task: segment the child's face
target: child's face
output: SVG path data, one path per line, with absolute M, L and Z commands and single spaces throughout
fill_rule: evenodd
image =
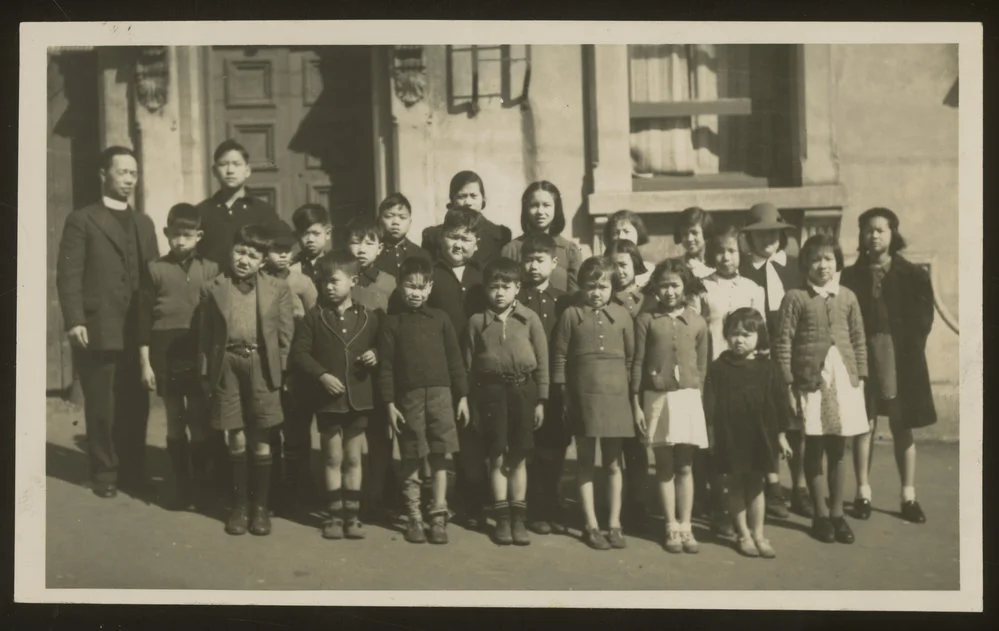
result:
M 557 263 L 557 258 L 545 252 L 535 252 L 525 256 L 522 263 L 525 276 L 531 285 L 539 285 L 549 279 L 553 270 Z
M 487 288 L 487 298 L 492 309 L 496 312 L 502 312 L 512 305 L 519 291 L 521 286 L 519 282 L 512 282 L 496 279 L 491 282 Z
M 300 242 L 303 252 L 309 257 L 314 258 L 323 252 L 327 246 L 331 237 L 332 229 L 330 225 L 315 223 L 299 235 Z
M 595 309 L 599 309 L 609 303 L 612 287 L 611 274 L 605 274 L 599 278 L 587 282 L 583 288 L 583 296 L 587 305 Z
M 722 277 L 729 278 L 734 277 L 738 272 L 740 261 L 739 247 L 737 238 L 733 236 L 724 238 L 717 243 L 717 249 L 713 263 L 717 271 Z
M 758 333 L 746 331 L 742 326 L 736 326 L 729 334 L 726 338 L 729 349 L 739 357 L 745 357 L 755 352 L 758 342 Z
M 614 240 L 628 240 L 638 245 L 638 232 L 634 225 L 630 221 L 624 220 L 620 220 L 615 224 L 611 235 Z
M 184 258 L 192 252 L 203 237 L 203 231 L 194 229 L 181 229 L 168 227 L 164 229 L 164 233 L 168 240 L 168 244 L 171 252 L 175 257 Z
M 232 250 L 232 270 L 235 277 L 241 279 L 249 277 L 257 273 L 265 257 L 262 252 L 246 244 L 236 244 Z
M 836 260 L 834 251 L 830 248 L 822 248 L 813 253 L 809 261 L 808 270 L 808 275 L 809 279 L 814 285 L 823 286 L 833 280 L 836 272 Z
M 412 274 L 406 276 L 402 279 L 401 286 L 403 297 L 407 306 L 414 309 L 422 306 L 427 300 L 433 287 L 433 281 L 420 274 Z
M 232 191 L 242 187 L 251 174 L 251 168 L 240 152 L 235 150 L 232 150 L 219 157 L 214 166 L 215 175 L 221 186 Z
M 284 271 L 290 266 L 292 258 L 292 251 L 288 248 L 272 248 L 268 253 L 265 260 L 265 266 L 268 270 L 275 271 Z
M 404 206 L 398 205 L 387 209 L 382 213 L 379 219 L 386 237 L 393 242 L 398 242 L 407 235 L 411 225 L 411 212 Z
M 374 263 L 378 256 L 382 251 L 383 247 L 382 243 L 376 238 L 371 235 L 367 235 L 363 237 L 355 235 L 350 238 L 348 248 L 352 255 L 357 258 L 363 268 L 367 268 Z
M 888 252 L 892 236 L 891 228 L 887 219 L 883 217 L 875 216 L 868 220 L 863 227 L 861 235 L 863 247 L 868 254 L 877 255 L 881 255 Z
M 684 283 L 682 277 L 677 274 L 666 272 L 657 280 L 656 293 L 661 303 L 669 309 L 676 309 L 683 305 L 684 301 Z
M 472 256 L 476 252 L 478 243 L 478 237 L 469 230 L 453 230 L 443 235 L 442 244 L 442 253 L 446 261 L 453 266 L 457 267 L 465 264 Z
M 326 298 L 334 305 L 339 305 L 350 296 L 351 291 L 356 284 L 357 277 L 350 275 L 342 269 L 336 269 L 326 281 L 324 285 L 324 290 Z
M 780 231 L 776 230 L 755 230 L 753 231 L 748 231 L 749 237 L 749 244 L 755 254 L 764 257 L 770 257 L 777 253 L 780 247 Z
M 682 237 L 682 244 L 687 255 L 693 257 L 703 257 L 704 254 L 705 244 L 703 229 L 701 225 L 695 225 L 688 227 Z
M 461 207 L 479 211 L 483 209 L 485 201 L 480 185 L 476 182 L 470 182 L 457 191 L 451 201 L 455 207 Z
M 613 263 L 615 264 L 617 272 L 615 278 L 616 286 L 620 289 L 626 289 L 632 286 L 635 281 L 635 275 L 634 262 L 630 254 L 626 253 L 616 253 L 613 258 Z
M 550 192 L 542 190 L 537 190 L 532 193 L 532 197 L 528 202 L 527 208 L 529 223 L 535 229 L 539 231 L 547 231 L 551 225 L 555 215 L 555 201 L 553 196 Z

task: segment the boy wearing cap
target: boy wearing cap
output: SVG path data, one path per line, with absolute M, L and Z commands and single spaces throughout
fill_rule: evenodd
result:
M 303 463 L 308 458 L 310 443 L 309 431 L 312 414 L 294 400 L 293 384 L 286 381 L 282 388 L 281 399 L 284 421 L 281 426 L 273 428 L 270 439 L 272 462 L 271 474 L 273 487 L 284 490 L 286 481 L 291 483 L 288 494 L 278 493 L 276 498 L 280 501 L 286 498 L 298 499 L 299 481 L 308 477 Z M 296 329 L 304 316 L 317 302 L 317 289 L 313 281 L 298 269 L 292 267 L 293 250 L 299 239 L 294 231 L 286 222 L 279 220 L 266 225 L 271 246 L 262 266 L 261 273 L 286 282 L 291 290 L 293 313 Z
M 743 228 L 749 249 L 749 255 L 741 258 L 739 274 L 762 286 L 765 295 L 764 312 L 770 339 L 777 339 L 780 309 L 786 290 L 802 287 L 803 280 L 797 259 L 787 252 L 791 234 L 796 228 L 784 220 L 776 206 L 769 203 L 759 203 L 750 208 L 748 222 Z M 791 510 L 804 517 L 812 517 L 812 503 L 805 483 L 803 466 L 804 434 L 793 426 L 786 434 L 794 455 L 788 460 L 792 483 Z M 779 456 L 775 455 L 772 472 L 767 475 L 766 495 L 766 512 L 775 518 L 787 518 L 788 511 L 779 480 Z

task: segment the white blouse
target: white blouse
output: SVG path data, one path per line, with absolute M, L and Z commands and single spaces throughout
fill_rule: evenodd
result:
M 728 347 L 723 332 L 723 325 L 725 317 L 737 309 L 745 307 L 755 308 L 764 318 L 765 298 L 763 288 L 753 281 L 740 276 L 724 278 L 714 273 L 701 280 L 706 290 L 702 297 L 702 312 L 707 322 L 712 355 L 712 359 L 718 358 Z

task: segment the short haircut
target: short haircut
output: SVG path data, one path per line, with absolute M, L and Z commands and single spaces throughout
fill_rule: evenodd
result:
M 271 242 L 271 249 L 283 252 L 293 249 L 298 240 L 294 231 L 285 221 L 277 220 L 267 224 L 268 231 Z
M 336 250 L 327 253 L 320 257 L 316 265 L 318 279 L 329 280 L 336 271 L 341 271 L 350 276 L 357 276 L 359 272 L 359 262 L 349 251 L 341 250 Z
M 687 265 L 685 261 L 680 258 L 672 258 L 664 260 L 657 264 L 653 271 L 646 288 L 647 292 L 651 294 L 657 290 L 662 278 L 665 274 L 671 274 L 679 276 L 684 285 L 684 294 L 689 297 L 695 296 L 701 291 L 703 287 L 700 282 L 694 275 Z
M 600 256 L 596 256 L 585 259 L 582 263 L 577 274 L 577 278 L 579 287 L 585 288 L 587 284 L 603 278 L 606 276 L 612 278 L 616 270 L 612 263 L 608 258 Z
M 477 211 L 466 208 L 455 207 L 448 210 L 444 218 L 441 233 L 442 236 L 457 230 L 467 230 L 478 236 L 478 233 L 482 215 Z
M 467 170 L 456 173 L 452 178 L 449 187 L 449 200 L 453 202 L 456 196 L 460 190 L 470 183 L 474 183 L 478 184 L 483 201 L 483 208 L 485 208 L 486 200 L 486 194 L 482 178 L 476 173 L 472 171 Z
M 196 207 L 188 203 L 178 203 L 171 207 L 167 215 L 166 227 L 172 230 L 200 230 L 202 220 L 200 210 Z
M 485 267 L 483 273 L 483 284 L 486 288 L 494 282 L 498 281 L 506 283 L 522 283 L 521 267 L 519 263 L 503 256 L 489 262 Z
M 133 150 L 122 146 L 115 145 L 108 147 L 101 152 L 99 159 L 100 169 L 107 171 L 111 166 L 115 157 L 122 155 L 130 156 L 137 161 L 137 159 Z
M 802 271 L 806 273 L 811 264 L 812 260 L 818 252 L 824 249 L 832 249 L 835 257 L 837 271 L 842 270 L 844 263 L 844 259 L 841 247 L 838 240 L 830 234 L 818 233 L 809 238 L 801 248 L 799 262 Z
M 534 193 L 538 191 L 548 192 L 552 197 L 554 202 L 554 215 L 547 232 L 553 236 L 561 234 L 565 227 L 566 223 L 562 199 L 559 189 L 552 182 L 545 180 L 540 180 L 532 183 L 526 188 L 522 196 L 521 228 L 525 234 L 531 231 L 531 227 L 529 219 L 529 204 Z
M 524 259 L 532 254 L 543 253 L 555 257 L 557 253 L 557 245 L 553 236 L 547 233 L 537 232 L 531 232 L 523 234 L 521 249 L 521 258 Z
M 888 222 L 891 233 L 891 239 L 889 245 L 889 254 L 893 255 L 897 252 L 906 248 L 907 244 L 905 240 L 899 232 L 899 220 L 896 214 L 888 208 L 880 207 L 874 207 L 865 211 L 859 216 L 858 221 L 859 233 L 858 231 L 859 247 L 862 258 L 866 259 L 866 254 L 863 248 L 863 230 L 868 221 L 874 218 L 879 217 L 883 218 Z
M 407 258 L 401 263 L 398 274 L 398 281 L 400 285 L 408 277 L 418 275 L 422 277 L 426 282 L 432 281 L 432 263 L 427 259 L 420 256 L 412 256 Z
M 681 244 L 688 230 L 696 226 L 700 226 L 706 239 L 711 231 L 713 223 L 711 215 L 703 209 L 696 206 L 684 209 L 679 215 L 677 227 L 673 236 L 675 244 Z
M 604 256 L 611 260 L 618 254 L 624 254 L 629 255 L 632 260 L 635 274 L 638 275 L 646 273 L 647 269 L 642 258 L 640 251 L 635 243 L 627 239 L 618 239 L 610 242 L 605 251 Z
M 381 217 L 383 213 L 392 208 L 399 206 L 404 207 L 412 215 L 412 209 L 411 204 L 407 197 L 401 193 L 397 192 L 389 195 L 379 204 L 377 211 L 377 216 Z
M 738 327 L 749 333 L 756 333 L 758 337 L 756 350 L 761 351 L 769 350 L 768 330 L 765 320 L 758 310 L 750 307 L 742 307 L 733 311 L 724 318 L 723 329 L 723 337 L 728 338 Z
M 381 226 L 372 218 L 366 215 L 362 215 L 351 218 L 346 225 L 347 240 L 348 242 L 356 238 L 363 241 L 366 238 L 370 237 L 381 243 L 382 239 L 382 233 Z
M 739 229 L 732 225 L 726 225 L 715 230 L 706 241 L 705 258 L 708 264 L 712 265 L 721 248 L 721 244 L 730 239 L 735 239 L 738 245 L 738 240 L 740 233 Z
M 619 210 L 609 217 L 604 229 L 604 241 L 608 243 L 613 240 L 615 230 L 618 223 L 625 222 L 630 223 L 635 227 L 637 234 L 637 245 L 640 246 L 647 244 L 649 240 L 646 226 L 640 216 L 633 212 L 628 210 Z
M 236 151 L 243 157 L 244 161 L 249 161 L 249 153 L 242 144 L 233 139 L 226 139 L 217 146 L 213 154 L 213 164 L 218 162 L 224 155 L 232 151 Z
M 265 255 L 270 251 L 271 245 L 271 239 L 267 227 L 261 224 L 249 224 L 240 228 L 235 234 L 233 246 L 244 245 L 254 249 Z
M 312 226 L 316 224 L 324 225 L 329 225 L 330 221 L 329 214 L 325 207 L 318 204 L 310 203 L 302 206 L 295 210 L 292 216 L 292 222 L 296 232 L 301 235 Z

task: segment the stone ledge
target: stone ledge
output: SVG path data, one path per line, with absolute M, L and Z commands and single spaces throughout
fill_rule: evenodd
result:
M 592 216 L 605 216 L 622 209 L 642 214 L 660 213 L 677 213 L 690 206 L 698 206 L 709 211 L 732 211 L 745 210 L 757 203 L 770 202 L 782 209 L 806 210 L 815 209 L 840 209 L 846 204 L 846 188 L 839 184 L 780 188 L 765 188 L 686 190 L 638 192 L 598 192 L 588 195 L 588 213 Z

